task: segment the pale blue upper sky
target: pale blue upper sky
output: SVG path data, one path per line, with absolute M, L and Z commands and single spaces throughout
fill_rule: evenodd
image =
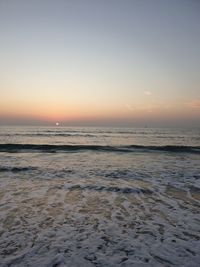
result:
M 183 113 L 187 111 L 196 120 L 200 114 L 200 1 L 193 0 L 80 0 L 0 0 L 0 112 L 4 118 L 11 116 L 22 116 L 24 112 L 29 116 L 62 120 L 90 119 L 91 113 L 98 118 L 119 118 L 119 120 L 150 117 L 149 113 L 154 113 L 159 122 L 162 116 L 172 116 L 168 110 Z

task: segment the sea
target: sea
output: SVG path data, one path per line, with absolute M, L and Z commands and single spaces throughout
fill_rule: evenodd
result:
M 0 267 L 80 267 L 133 267 L 166 267 L 170 266 L 191 267 L 200 266 L 200 128 L 128 128 L 76 127 L 0 126 Z

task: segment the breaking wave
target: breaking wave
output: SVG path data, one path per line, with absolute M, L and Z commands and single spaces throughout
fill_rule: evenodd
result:
M 149 189 L 141 188 L 123 187 L 123 188 L 116 186 L 112 186 L 108 187 L 106 186 L 88 185 L 82 186 L 84 185 L 74 185 L 72 186 L 67 188 L 67 189 L 72 190 L 87 190 L 96 191 L 103 192 L 101 191 L 112 192 L 118 192 L 127 194 L 131 193 L 140 194 L 140 193 L 147 194 L 153 194 L 153 192 Z
M 23 172 L 36 170 L 38 168 L 30 167 L 0 167 L 0 172 L 12 172 L 14 173 Z
M 193 153 L 200 154 L 200 146 L 179 146 L 175 145 L 155 146 L 131 145 L 125 146 L 118 146 L 96 145 L 58 145 L 38 144 L 0 144 L 0 152 L 11 152 L 15 153 L 20 152 L 41 152 L 45 153 L 62 152 L 79 152 L 83 151 L 116 152 L 146 152 L 144 153 L 157 151 L 160 152 L 165 152 L 188 153 Z

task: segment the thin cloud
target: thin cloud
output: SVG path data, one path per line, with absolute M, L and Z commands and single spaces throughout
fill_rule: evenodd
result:
M 132 105 L 128 104 L 126 104 L 126 108 L 130 111 L 136 110 L 135 109 Z
M 187 106 L 194 109 L 200 109 L 200 99 L 198 100 L 194 100 L 186 103 Z
M 148 96 L 152 95 L 153 94 L 149 91 L 144 91 L 144 94 Z

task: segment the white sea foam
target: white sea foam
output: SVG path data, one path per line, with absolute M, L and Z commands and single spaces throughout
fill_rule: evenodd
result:
M 195 267 L 199 266 L 200 258 L 199 254 L 200 246 L 200 218 L 199 214 L 200 202 L 200 174 L 199 155 L 187 153 L 135 153 L 131 154 L 86 151 L 74 153 L 4 153 L 0 152 L 0 267 L 23 267 L 28 266 L 61 267 L 68 266 L 72 267 L 85 266 L 109 267 L 124 266 L 172 266 Z

